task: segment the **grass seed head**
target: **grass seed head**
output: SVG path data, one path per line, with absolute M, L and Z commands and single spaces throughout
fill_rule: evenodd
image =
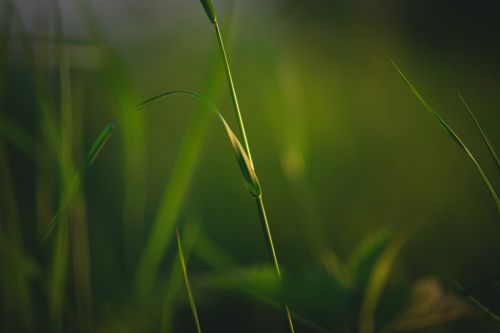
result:
M 210 21 L 215 24 L 217 22 L 217 18 L 215 10 L 211 0 L 200 0 L 201 3 Z

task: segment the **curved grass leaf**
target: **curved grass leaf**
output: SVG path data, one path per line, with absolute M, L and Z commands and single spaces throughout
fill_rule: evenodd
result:
M 414 94 L 424 107 L 435 119 L 438 123 L 448 134 L 462 150 L 466 153 L 469 158 L 475 165 L 484 183 L 488 189 L 496 204 L 498 213 L 500 213 L 500 201 L 489 180 L 481 167 L 474 156 L 468 148 L 463 142 L 460 138 L 451 128 L 430 106 L 423 98 L 413 85 L 402 72 L 394 62 L 390 59 L 392 64 L 398 72 Z
M 492 144 L 482 129 L 480 125 L 472 111 L 462 95 L 458 92 L 457 92 L 460 99 L 468 111 L 475 124 L 481 135 L 484 141 L 487 146 L 490 153 L 495 162 L 498 169 L 500 169 L 500 160 L 496 153 L 494 148 Z
M 215 114 L 224 126 L 224 127 L 232 145 L 246 185 L 248 190 L 253 197 L 257 198 L 261 196 L 262 192 L 260 184 L 252 164 L 247 153 L 221 113 L 215 105 L 202 95 L 186 90 L 175 90 L 155 96 L 145 101 L 137 106 L 136 110 L 132 111 L 132 112 L 140 110 L 155 102 L 173 94 L 186 94 L 196 98 L 201 102 L 211 111 Z M 121 121 L 120 117 L 117 121 Z
M 144 109 L 148 106 L 165 98 L 168 96 L 176 94 L 184 94 L 196 98 L 205 105 L 208 109 L 214 113 L 223 124 L 232 145 L 234 151 L 247 188 L 253 197 L 259 197 L 262 193 L 259 181 L 246 153 L 242 147 L 241 144 L 216 106 L 205 97 L 197 93 L 185 90 L 174 90 L 158 95 L 146 100 L 135 107 L 134 110 L 129 111 L 111 121 L 102 131 L 92 146 L 75 178 L 66 193 L 62 202 L 50 222 L 41 243 L 42 248 L 58 221 L 62 213 L 67 206 L 75 190 L 79 185 L 90 167 L 111 135 L 115 126 L 122 122 L 125 118 L 133 113 L 138 112 Z

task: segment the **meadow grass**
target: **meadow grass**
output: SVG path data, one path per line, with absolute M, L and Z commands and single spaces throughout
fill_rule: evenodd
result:
M 124 251 L 130 268 L 134 263 L 134 256 L 141 255 L 135 278 L 137 292 L 162 290 L 161 328 L 164 333 L 172 331 L 173 313 L 183 278 L 197 331 L 202 332 L 187 267 L 190 255 L 193 251 L 206 263 L 215 269 L 234 265 L 236 261 L 202 233 L 196 246 L 193 241 L 197 236 L 200 221 L 188 219 L 181 238 L 178 228 L 176 234 L 178 255 L 171 267 L 165 291 L 155 285 L 160 265 L 173 234 L 193 175 L 212 111 L 223 126 L 234 152 L 247 189 L 255 201 L 265 237 L 267 248 L 273 264 L 269 271 L 271 278 L 277 276 L 279 282 L 287 276 L 282 276 L 262 196 L 262 189 L 255 170 L 229 63 L 214 7 L 209 0 L 201 2 L 214 26 L 234 109 L 236 113 L 241 141 L 215 105 L 206 96 L 217 95 L 220 80 L 215 66 L 211 66 L 211 71 L 202 94 L 186 90 L 169 91 L 147 100 L 135 107 L 131 106 L 136 97 L 133 86 L 121 84 L 123 65 L 113 54 L 103 51 L 102 56 L 107 59 L 105 67 L 107 79 L 119 93 L 113 95 L 121 112 L 102 130 L 77 170 L 75 162 L 82 139 L 83 116 L 73 100 L 74 83 L 71 76 L 71 65 L 57 0 L 53 0 L 57 36 L 55 45 L 57 57 L 59 100 L 55 99 L 47 82 L 47 73 L 36 64 L 35 50 L 31 50 L 26 36 L 22 36 L 39 106 L 40 135 L 32 137 L 8 118 L 0 114 L 0 136 L 29 158 L 33 158 L 37 169 L 38 209 L 42 210 L 37 215 L 44 232 L 41 243 L 45 245 L 52 232 L 56 237 L 50 256 L 49 277 L 40 277 L 39 268 L 44 265 L 42 257 L 39 264 L 24 254 L 22 232 L 17 230 L 19 217 L 14 184 L 0 141 L 0 176 L 2 180 L 2 199 L 7 198 L 5 205 L 12 208 L 5 213 L 12 225 L 0 232 L 0 258 L 15 258 L 16 267 L 14 271 L 6 271 L 6 276 L 16 285 L 2 284 L 2 290 L 7 290 L 6 299 L 17 302 L 25 323 L 24 331 L 33 331 L 32 315 L 39 303 L 34 302 L 30 288 L 39 278 L 44 284 L 40 289 L 47 292 L 49 327 L 51 331 L 65 331 L 75 309 L 78 328 L 93 330 L 90 259 L 86 225 L 85 200 L 80 185 L 90 167 L 102 151 L 117 126 L 123 127 L 126 156 L 125 161 L 125 202 L 122 212 L 124 219 Z M 191 117 L 171 174 L 143 252 L 138 248 L 142 238 L 140 225 L 146 197 L 142 180 L 145 164 L 134 160 L 144 158 L 144 145 L 143 110 L 154 103 L 176 95 L 186 95 L 201 102 L 203 108 Z M 376 330 L 376 312 L 396 257 L 406 240 L 406 235 L 394 238 L 369 271 L 358 320 L 360 333 L 370 333 Z M 462 141 L 440 116 L 431 109 L 404 75 L 400 72 L 414 93 L 438 122 L 476 165 L 487 187 L 489 182 L 476 160 Z M 497 164 L 498 158 L 492 146 L 464 99 L 459 95 L 468 110 Z M 287 304 L 294 305 L 282 300 L 272 305 L 283 308 L 289 330 L 294 332 L 294 324 Z M 48 225 L 44 221 L 53 201 L 58 201 L 57 209 Z M 307 181 L 303 173 L 299 173 L 296 188 L 299 192 Z M 298 198 L 309 206 L 307 187 Z M 294 321 L 308 323 L 307 319 L 294 311 Z M 309 325 L 319 331 L 329 330 L 309 320 Z M 135 203 L 133 189 L 138 187 L 140 192 Z M 490 184 L 489 188 L 498 205 L 498 199 Z M 471 301 L 483 307 L 473 296 L 469 295 Z M 1 327 L 8 327 L 9 323 L 2 323 Z M 19 18 L 13 17 L 19 27 Z M 36 140 L 36 156 L 33 152 Z M 55 163 L 48 162 L 54 156 Z

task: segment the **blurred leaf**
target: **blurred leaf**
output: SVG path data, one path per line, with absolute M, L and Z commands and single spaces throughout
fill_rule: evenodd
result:
M 404 244 L 405 244 L 409 236 L 409 231 L 407 230 L 391 238 L 390 242 L 385 247 L 378 257 L 371 271 L 369 279 L 366 283 L 359 316 L 359 333 L 371 333 L 375 331 L 376 315 L 376 311 L 384 292 L 389 279 L 390 273 L 397 257 Z
M 66 208 L 87 172 L 97 157 L 111 135 L 116 123 L 112 122 L 103 129 L 91 147 L 80 168 L 74 177 L 73 180 L 66 190 L 65 194 L 63 197 L 62 201 L 47 227 L 45 234 L 41 242 L 39 252 L 42 249 L 54 228 L 57 224 L 62 214 Z
M 33 290 L 36 285 L 40 285 L 42 276 L 40 267 L 33 259 L 32 257 L 28 256 L 22 248 L 20 243 L 9 236 L 0 229 L 0 318 L 8 319 L 3 322 L 0 320 L 0 330 L 20 332 L 34 331 L 34 320 L 33 316 L 36 312 L 36 308 L 37 304 L 33 296 Z M 22 313 L 22 317 L 18 315 Z
M 395 257 L 403 243 L 403 238 L 392 238 L 390 231 L 382 230 L 370 236 L 356 249 L 351 257 L 347 266 L 339 270 L 340 264 L 335 265 L 336 269 L 332 272 L 318 269 L 311 269 L 297 273 L 285 272 L 282 283 L 271 266 L 266 266 L 247 268 L 241 268 L 231 272 L 208 275 L 198 280 L 196 285 L 200 288 L 221 288 L 237 292 L 243 292 L 268 302 L 279 304 L 288 303 L 294 314 L 331 329 L 350 328 L 356 327 L 359 317 L 359 312 L 365 299 L 366 289 L 370 287 L 370 296 L 369 301 L 372 306 L 378 304 Z M 384 294 L 384 302 L 380 304 L 380 314 L 392 313 L 390 308 L 391 304 L 402 304 L 401 299 L 405 297 L 406 293 L 401 293 L 402 289 L 398 288 Z M 346 281 L 343 275 L 334 272 L 346 271 L 345 275 L 351 280 Z
M 0 115 L 0 139 L 5 140 L 14 147 L 21 153 L 30 161 L 35 161 L 34 154 L 34 141 L 32 137 L 29 133 L 19 126 L 5 115 Z
M 362 291 L 365 288 L 372 274 L 373 269 L 379 258 L 390 242 L 392 235 L 388 230 L 382 230 L 370 235 L 358 246 L 349 259 L 348 264 L 348 268 L 351 273 L 351 277 L 354 289 Z

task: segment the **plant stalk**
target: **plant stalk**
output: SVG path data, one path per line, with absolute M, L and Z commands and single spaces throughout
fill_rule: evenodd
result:
M 238 101 L 230 68 L 221 33 L 217 21 L 215 21 L 214 25 L 220 51 L 223 58 L 225 71 L 227 80 L 229 85 L 231 96 L 232 101 L 236 115 L 238 123 L 239 130 L 242 137 L 244 147 L 253 168 L 253 162 L 248 141 L 244 124 Z
M 219 48 L 223 59 L 226 76 L 229 86 L 232 100 L 238 123 L 239 130 L 243 141 L 243 145 L 250 161 L 251 166 L 254 167 L 250 148 L 242 116 L 240 109 L 232 76 L 220 29 L 216 17 L 213 21 L 213 23 L 217 37 Z M 272 237 L 263 200 L 261 194 L 255 198 L 260 219 L 266 240 L 266 243 L 276 271 L 281 280 L 281 272 Z M 287 324 L 291 333 L 295 333 L 294 326 L 287 303 L 282 305 Z
M 192 291 L 188 276 L 187 268 L 182 245 L 182 241 L 180 235 L 179 229 L 177 229 L 176 232 L 178 248 L 178 252 L 181 265 L 182 269 L 183 278 L 184 280 L 189 302 L 191 309 L 197 332 L 198 333 L 202 333 L 201 327 L 197 310 L 196 305 Z
M 266 237 L 266 244 L 270 255 L 273 261 L 274 266 L 277 273 L 281 281 L 281 272 L 273 241 L 272 236 L 270 229 L 263 200 L 262 195 L 255 199 L 260 219 L 264 233 Z M 295 333 L 294 326 L 292 319 L 290 311 L 287 304 L 283 304 L 282 306 L 287 324 L 290 330 L 290 332 Z

